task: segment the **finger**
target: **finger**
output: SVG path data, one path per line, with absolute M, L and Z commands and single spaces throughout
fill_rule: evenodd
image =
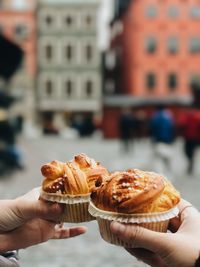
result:
M 181 227 L 185 227 L 185 225 L 190 225 L 191 222 L 194 226 L 194 222 L 196 222 L 198 223 L 200 218 L 200 214 L 198 210 L 189 202 L 183 199 L 182 199 L 178 207 L 179 207 L 180 212 L 179 215 L 180 220 L 182 224 Z
M 135 257 L 140 261 L 142 261 L 150 266 L 154 266 L 152 267 L 158 266 L 167 267 L 167 266 L 159 256 L 152 252 L 147 250 L 138 248 L 132 249 L 126 248 L 126 249 L 129 253 Z
M 43 219 L 57 221 L 57 219 L 62 213 L 64 208 L 64 204 L 47 201 L 40 199 L 39 198 L 39 192 L 40 188 L 35 188 L 23 196 L 20 197 L 15 200 L 15 208 L 17 216 L 24 220 L 37 218 L 41 218 Z
M 64 239 L 73 237 L 83 234 L 87 231 L 87 228 L 82 226 L 78 227 L 68 228 L 60 228 L 55 230 L 55 233 L 53 237 L 51 238 L 54 239 Z
M 122 240 L 124 241 L 132 244 L 134 248 L 143 248 L 151 251 L 156 253 L 160 253 L 167 248 L 166 247 L 166 246 L 172 237 L 172 234 L 168 233 L 161 233 L 149 230 L 145 228 L 138 226 L 139 225 L 127 224 L 127 225 L 116 222 L 112 222 L 111 225 L 111 231 L 115 234 Z
M 171 219 L 169 225 L 169 230 L 174 233 L 175 231 L 176 233 L 187 216 L 189 220 L 194 220 L 194 216 L 199 216 L 199 213 L 193 205 L 189 202 L 183 199 L 181 199 L 180 203 L 178 205 L 179 211 L 179 215 L 176 217 Z
M 50 220 L 57 222 L 61 221 L 60 220 L 60 218 L 64 210 L 65 206 L 65 204 L 59 203 L 48 202 L 40 200 L 39 199 L 39 203 L 35 203 L 36 209 L 36 211 L 35 216 L 43 219 Z

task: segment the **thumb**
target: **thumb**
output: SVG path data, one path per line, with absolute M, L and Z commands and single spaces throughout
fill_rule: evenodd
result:
M 64 205 L 59 203 L 49 202 L 41 200 L 37 200 L 35 201 L 31 201 L 26 203 L 23 208 L 23 217 L 27 219 L 41 218 L 42 219 L 55 221 L 59 221 L 59 219 L 63 211 L 64 207 Z
M 110 227 L 112 232 L 116 235 L 122 240 L 129 243 L 133 244 L 134 249 L 135 248 L 143 248 L 162 255 L 162 251 L 166 251 L 166 250 L 169 246 L 170 239 L 172 239 L 172 234 L 168 233 L 163 233 L 152 231 L 150 230 L 135 224 L 123 224 L 116 222 L 112 222 Z

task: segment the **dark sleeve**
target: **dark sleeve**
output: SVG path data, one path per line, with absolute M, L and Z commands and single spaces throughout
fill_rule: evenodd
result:
M 199 257 L 196 261 L 194 267 L 200 267 L 200 255 Z
M 21 266 L 19 264 L 19 259 L 17 251 L 10 251 L 0 255 L 0 267 L 17 267 Z

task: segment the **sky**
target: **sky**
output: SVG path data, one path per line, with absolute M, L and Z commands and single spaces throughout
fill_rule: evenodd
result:
M 109 35 L 109 29 L 108 25 L 113 13 L 113 9 L 112 4 L 114 0 L 101 0 L 101 6 L 99 11 L 98 22 L 98 43 L 100 50 L 104 50 L 106 49 L 108 45 Z

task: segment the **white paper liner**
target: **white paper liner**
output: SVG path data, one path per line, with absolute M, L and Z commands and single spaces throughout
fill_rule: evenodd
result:
M 88 212 L 89 198 L 89 194 L 85 196 L 70 196 L 60 195 L 51 193 L 44 192 L 41 188 L 40 193 L 40 195 L 43 199 L 54 202 L 62 203 L 66 204 L 62 215 L 60 219 L 62 222 L 75 223 L 87 222 L 96 219 Z
M 97 220 L 101 237 L 107 242 L 114 245 L 122 246 L 127 248 L 131 248 L 134 247 L 134 243 L 132 242 L 126 242 L 121 240 L 115 235 L 111 232 L 110 227 L 111 221 L 109 220 L 103 219 L 99 217 L 97 217 Z M 169 220 L 166 220 L 166 221 L 146 223 L 141 223 L 140 226 L 147 228 L 154 231 L 161 232 L 167 232 Z
M 82 203 L 89 202 L 90 196 L 90 194 L 81 196 L 68 195 L 64 195 L 55 193 L 48 193 L 42 190 L 40 190 L 40 195 L 43 199 L 54 202 L 70 204 Z
M 90 201 L 90 202 L 88 210 L 91 215 L 95 217 L 100 217 L 100 218 L 112 221 L 114 220 L 119 222 L 126 223 L 147 223 L 165 221 L 177 216 L 179 212 L 178 208 L 176 206 L 173 208 L 165 212 L 151 213 L 131 214 L 115 213 L 117 212 L 104 211 L 99 209 Z
M 88 212 L 88 207 L 89 203 L 85 203 L 87 202 L 83 203 L 69 204 L 66 204 L 66 205 L 63 213 L 61 219 L 62 222 L 75 223 L 76 223 L 86 222 L 91 221 L 96 219 Z

